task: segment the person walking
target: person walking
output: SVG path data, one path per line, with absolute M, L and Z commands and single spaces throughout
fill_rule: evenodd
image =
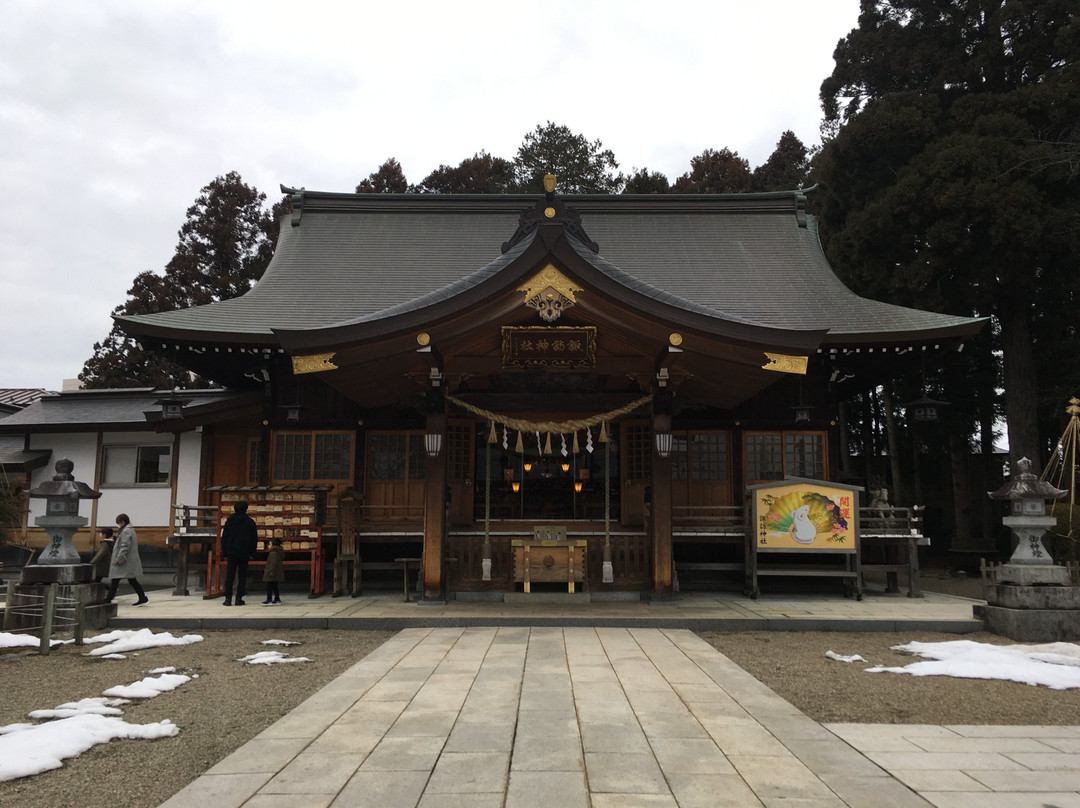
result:
M 235 605 L 240 606 L 245 605 L 243 598 L 246 593 L 248 562 L 255 557 L 258 541 L 258 529 L 253 519 L 247 515 L 248 503 L 242 500 L 234 503 L 234 513 L 227 518 L 221 532 L 221 551 L 226 560 L 225 595 L 224 606 L 233 606 L 234 581 L 236 594 Z
M 116 594 L 121 578 L 126 578 L 139 598 L 133 605 L 138 606 L 148 603 L 148 599 L 137 578 L 143 574 L 138 548 L 136 533 L 127 514 L 121 513 L 115 518 L 119 530 L 112 550 L 109 574 L 111 581 L 105 603 L 111 603 Z
M 281 605 L 279 583 L 284 580 L 284 551 L 281 539 L 274 538 L 271 543 L 264 569 L 263 580 L 266 584 L 266 598 L 261 605 L 268 606 Z
M 93 566 L 93 574 L 95 581 L 100 583 L 109 576 L 112 552 L 114 544 L 113 535 L 113 528 L 105 527 L 100 530 L 101 539 L 98 548 L 90 561 Z

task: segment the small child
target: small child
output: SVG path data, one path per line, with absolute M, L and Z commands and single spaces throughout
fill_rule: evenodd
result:
M 97 550 L 89 562 L 93 565 L 93 574 L 96 582 L 101 582 L 108 576 L 111 560 L 111 556 L 114 544 L 113 533 L 113 529 L 109 527 L 105 527 L 100 530 L 101 539 Z
M 264 570 L 263 580 L 266 584 L 267 590 L 266 598 L 261 605 L 268 606 L 281 605 L 279 583 L 284 580 L 284 553 L 281 539 L 275 537 L 271 542 Z

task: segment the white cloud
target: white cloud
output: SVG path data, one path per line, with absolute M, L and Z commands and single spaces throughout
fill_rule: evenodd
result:
M 413 0 L 384 4 L 170 0 L 136 4 L 114 0 L 63 6 L 19 0 L 7 4 L 0 34 L 0 123 L 6 139 L 0 162 L 8 198 L 0 222 L 0 281 L 8 304 L 0 321 L 0 343 L 22 349 L 0 351 L 0 387 L 60 387 L 61 379 L 74 377 L 111 326 L 110 315 L 140 271 L 162 269 L 174 251 L 177 231 L 200 188 L 231 169 L 276 201 L 279 183 L 348 192 L 388 157 L 395 156 L 414 183 L 441 164 L 454 164 L 480 150 L 512 159 L 525 133 L 550 119 L 612 148 L 625 171 L 638 166 L 678 177 L 704 148 L 731 147 L 756 166 L 768 156 L 781 132 L 790 128 L 809 145 L 817 141 L 818 87 L 831 70 L 834 44 L 857 23 L 858 0 L 821 0 L 812 6 L 792 0 L 761 4 L 691 0 L 664 3 L 555 0 L 543 6 L 489 2 L 434 4 Z

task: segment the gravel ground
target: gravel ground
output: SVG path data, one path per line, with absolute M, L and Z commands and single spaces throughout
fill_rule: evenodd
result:
M 200 675 L 176 690 L 125 706 L 125 721 L 147 724 L 168 718 L 180 727 L 179 736 L 151 741 L 119 741 L 97 746 L 57 770 L 0 784 L 0 806 L 7 808 L 54 808 L 61 806 L 148 808 L 159 804 L 389 638 L 389 632 L 313 630 L 279 631 L 241 630 L 200 632 L 205 641 L 184 646 L 149 649 L 116 661 L 84 657 L 85 648 L 57 647 L 47 658 L 28 653 L 0 660 L 0 726 L 26 721 L 27 712 L 101 694 L 106 687 L 138 681 L 153 669 L 173 664 L 179 672 Z M 902 665 L 916 660 L 891 648 L 913 640 L 931 642 L 953 640 L 958 636 L 920 632 L 882 633 L 810 632 L 702 633 L 708 642 L 814 719 L 825 722 L 1080 725 L 1080 690 L 1058 691 L 1005 682 L 865 673 L 863 663 L 846 664 L 825 658 L 825 651 L 862 655 L 871 664 Z M 300 641 L 301 645 L 280 650 L 314 659 L 309 663 L 252 666 L 237 662 L 240 657 L 273 647 L 260 644 L 270 638 Z M 978 582 L 944 577 L 924 579 L 927 590 L 978 597 Z M 972 634 L 963 639 L 1007 644 L 1011 641 L 991 634 Z
M 0 805 L 4 808 L 58 808 L 62 806 L 145 808 L 159 805 L 221 759 L 252 738 L 392 636 L 392 632 L 323 630 L 239 630 L 198 632 L 205 640 L 190 645 L 154 648 L 128 654 L 125 660 L 106 660 L 84 656 L 88 648 L 56 646 L 46 658 L 35 654 L 0 661 L 0 726 L 26 721 L 30 710 L 51 708 L 65 702 L 99 696 L 107 687 L 139 681 L 155 668 L 173 665 L 177 672 L 199 677 L 153 699 L 135 701 L 123 707 L 125 722 L 143 725 L 168 718 L 180 728 L 178 736 L 154 740 L 122 740 L 98 745 L 55 770 L 0 784 Z M 237 661 L 242 657 L 269 649 L 312 658 L 310 663 L 251 665 Z M 300 646 L 283 647 L 262 645 L 260 641 L 271 638 L 298 641 Z

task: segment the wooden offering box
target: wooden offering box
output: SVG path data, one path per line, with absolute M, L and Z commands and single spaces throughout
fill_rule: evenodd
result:
M 523 583 L 525 593 L 531 593 L 531 582 L 566 583 L 568 593 L 575 593 L 575 583 L 584 581 L 585 569 L 586 540 L 565 539 L 565 528 L 545 528 L 535 530 L 533 539 L 512 539 L 511 544 L 514 556 L 514 581 Z

